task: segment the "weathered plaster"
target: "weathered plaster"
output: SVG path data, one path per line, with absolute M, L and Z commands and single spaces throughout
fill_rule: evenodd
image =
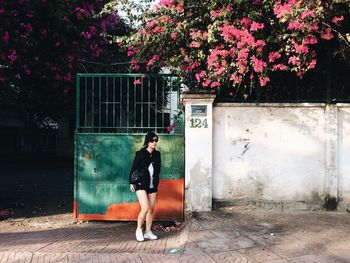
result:
M 327 128 L 325 122 L 334 116 L 334 111 L 326 112 L 323 104 L 283 104 L 279 105 L 271 104 L 258 105 L 254 104 L 218 104 L 214 106 L 213 147 L 213 198 L 219 200 L 233 200 L 244 198 L 255 200 L 262 199 L 271 200 L 322 201 L 325 189 L 325 182 L 333 187 L 334 173 L 330 180 L 326 175 L 326 166 L 331 170 L 334 166 L 334 160 L 330 156 L 334 151 L 334 125 Z
M 337 115 L 338 119 L 337 125 L 338 145 L 337 159 L 338 177 L 338 197 L 340 202 L 350 204 L 350 105 L 346 104 L 338 104 L 338 111 Z
M 214 99 L 214 95 L 202 94 L 186 94 L 183 98 L 185 105 L 185 187 L 185 207 L 186 211 L 195 211 L 199 212 L 204 211 L 211 211 L 212 207 L 212 126 L 212 104 Z M 191 109 L 191 105 L 207 105 L 207 116 L 198 118 L 202 120 L 206 119 L 207 121 L 208 127 L 195 128 L 191 127 Z

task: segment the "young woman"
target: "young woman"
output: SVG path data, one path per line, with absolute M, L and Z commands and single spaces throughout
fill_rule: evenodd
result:
M 153 240 L 157 239 L 157 236 L 153 234 L 151 230 L 153 219 L 153 212 L 157 196 L 160 169 L 161 165 L 161 159 L 160 152 L 155 149 L 158 141 L 158 136 L 154 133 L 150 131 L 145 137 L 143 148 L 136 152 L 129 177 L 130 189 L 132 192 L 136 192 L 141 209 L 137 222 L 136 237 L 137 241 L 144 241 L 145 238 Z M 134 184 L 131 181 L 131 174 L 137 169 L 143 174 L 138 181 Z M 142 227 L 145 220 L 146 222 L 146 230 L 144 236 L 143 234 Z

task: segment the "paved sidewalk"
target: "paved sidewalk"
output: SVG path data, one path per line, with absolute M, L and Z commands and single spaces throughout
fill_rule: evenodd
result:
M 44 217 L 35 219 L 10 219 L 0 222 L 0 263 L 11 262 L 44 262 L 97 262 L 101 263 L 118 262 L 202 262 L 252 262 L 260 263 L 271 262 L 278 263 L 291 262 L 295 263 L 304 262 L 350 262 L 350 213 L 344 212 L 327 212 L 323 211 L 315 212 L 286 212 L 282 213 L 230 207 L 221 209 L 208 213 L 198 213 L 185 222 L 181 230 L 172 232 L 158 231 L 159 240 L 153 241 L 138 242 L 134 240 L 135 222 L 91 222 L 78 224 L 73 221 L 70 214 Z

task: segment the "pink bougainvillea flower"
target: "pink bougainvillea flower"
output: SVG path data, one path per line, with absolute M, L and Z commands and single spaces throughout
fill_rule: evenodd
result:
M 287 69 L 287 66 L 283 64 L 276 64 L 278 65 L 273 65 L 273 70 L 279 70 L 283 71 Z
M 11 209 L 4 209 L 0 210 L 0 217 L 6 217 L 12 214 L 14 214 L 13 210 Z M 1 82 L 1 77 L 0 80 Z
M 313 25 L 309 27 L 310 32 L 311 31 L 315 31 L 319 30 L 319 26 L 315 25 Z
M 8 31 L 4 31 L 2 35 L 2 39 L 6 44 L 9 40 L 10 38 L 10 35 Z
M 294 42 L 295 52 L 300 54 L 303 53 L 308 53 L 309 51 L 309 49 L 307 45 L 301 45 L 296 42 Z
M 300 66 L 301 63 L 300 62 L 298 59 L 299 58 L 295 56 L 291 56 L 288 61 L 288 63 L 293 65 L 296 66 Z
M 40 31 L 41 34 L 45 36 L 47 35 L 47 29 L 45 28 L 41 28 Z
M 192 41 L 189 46 L 190 47 L 199 48 L 201 45 L 199 42 L 193 41 Z
M 18 11 L 16 10 L 12 10 L 11 13 L 11 15 L 16 17 L 18 15 Z
M 202 83 L 203 87 L 208 87 L 211 82 L 211 80 L 209 79 L 207 79 Z
M 8 57 L 11 65 L 12 64 L 17 60 L 17 54 L 16 50 L 12 49 L 11 49 L 9 54 Z
M 164 31 L 162 27 L 160 26 L 156 26 L 152 31 L 152 33 L 160 33 Z
M 344 19 L 344 17 L 342 16 L 338 17 L 334 17 L 332 20 L 333 23 L 337 23 L 337 22 L 345 20 Z
M 242 17 L 241 22 L 247 26 L 247 27 L 251 27 L 250 26 L 252 23 L 253 22 L 249 19 L 247 18 L 243 18 Z
M 184 12 L 183 4 L 181 3 L 179 3 L 176 7 L 176 11 L 180 13 Z
M 63 95 L 67 96 L 69 92 L 69 89 L 67 88 L 63 90 Z
M 89 30 L 92 35 L 96 35 L 97 31 L 96 27 L 94 26 L 89 26 Z
M 216 81 L 216 82 L 211 83 L 210 87 L 213 89 L 217 88 L 215 87 L 219 87 L 222 85 L 220 83 Z
M 334 36 L 332 33 L 330 28 L 327 28 L 324 33 L 321 34 L 321 38 L 327 40 L 329 40 L 335 37 Z
M 26 69 L 25 70 L 25 74 L 27 75 L 31 75 L 32 72 L 30 71 L 32 70 Z
M 140 66 L 138 65 L 138 61 L 134 59 L 130 61 L 131 65 L 132 65 L 131 68 L 133 70 L 139 69 Z
M 174 41 L 175 40 L 177 39 L 177 34 L 175 33 L 171 33 L 171 37 Z
M 253 63 L 253 65 L 254 71 L 258 73 L 263 71 L 266 66 L 267 66 L 266 62 L 263 61 L 259 59 L 254 56 L 252 56 L 251 59 Z
M 269 53 L 269 62 L 273 62 L 277 59 L 281 58 L 281 54 L 278 52 L 273 52 Z
M 262 23 L 253 22 L 250 27 L 251 32 L 252 31 L 256 31 L 260 29 L 263 29 L 264 28 L 264 24 Z
M 69 71 L 64 77 L 64 80 L 67 81 L 67 82 L 72 80 L 73 78 L 72 79 L 72 75 Z
M 291 10 L 298 0 L 293 0 L 283 1 L 283 5 L 281 0 L 278 0 L 275 5 L 274 10 L 274 12 L 277 18 L 282 18 L 291 11 Z
M 151 66 L 152 65 L 158 60 L 159 60 L 159 55 L 155 55 L 148 61 L 147 66 Z
M 32 32 L 33 29 L 31 24 L 29 23 L 21 23 L 20 25 L 28 32 Z
M 156 24 L 157 23 L 156 20 L 152 20 L 150 21 L 146 24 L 146 28 L 153 28 Z
M 304 45 L 315 44 L 318 42 L 317 38 L 313 37 L 309 39 L 304 39 L 303 42 Z
M 171 0 L 162 0 L 158 3 L 158 7 L 167 6 L 165 7 L 172 8 L 174 6 L 174 2 Z
M 317 63 L 317 60 L 316 59 L 312 59 L 310 62 L 309 64 L 308 62 L 308 68 L 311 69 L 315 68 Z
M 265 1 L 257 0 L 247 1 L 239 8 L 235 9 L 237 3 L 227 6 L 221 3 L 213 5 L 203 4 L 210 15 L 207 19 L 202 19 L 200 10 L 201 1 L 196 2 L 199 6 L 199 10 L 192 9 L 190 2 L 170 0 L 162 0 L 159 9 L 154 9 L 144 17 L 146 25 L 136 34 L 125 41 L 128 47 L 134 47 L 128 54 L 137 61 L 132 67 L 138 63 L 147 65 L 147 69 L 158 67 L 168 66 L 182 76 L 194 82 L 193 87 L 202 88 L 224 88 L 244 82 L 249 82 L 264 86 L 270 81 L 272 72 L 277 70 L 304 73 L 316 66 L 316 56 L 310 46 L 317 43 L 320 35 L 325 39 L 331 39 L 334 33 L 330 29 L 326 30 L 328 21 L 322 1 L 284 0 L 268 0 L 269 5 L 261 4 Z M 268 16 L 261 19 L 254 15 L 257 11 Z M 342 17 L 336 17 L 333 22 L 341 21 Z M 153 55 L 159 55 L 162 59 L 154 59 Z M 178 15 L 182 9 L 186 10 L 184 14 Z M 271 24 L 263 23 L 263 21 L 271 21 Z M 264 29 L 268 26 L 268 30 Z
M 141 80 L 140 79 L 136 79 L 138 80 L 135 80 L 133 84 L 136 85 L 140 85 L 141 84 Z
M 92 34 L 89 32 L 81 32 L 81 37 L 82 35 L 85 40 L 90 40 L 92 38 Z
M 56 81 L 61 81 L 62 80 L 62 76 L 57 73 L 56 74 L 54 78 Z
M 288 25 L 287 29 L 288 28 L 290 30 L 300 30 L 306 26 L 306 23 L 297 21 L 291 21 Z
M 66 58 L 67 62 L 69 62 L 69 63 L 73 61 L 74 57 L 71 55 L 67 55 Z
M 304 10 L 301 15 L 301 19 L 304 19 L 310 17 L 315 17 L 316 15 L 315 11 L 313 10 Z
M 167 128 L 167 132 L 170 133 L 174 130 L 176 126 L 174 122 L 169 126 Z
M 259 77 L 259 81 L 261 86 L 263 87 L 266 86 L 267 82 L 271 81 L 270 80 L 269 77 Z

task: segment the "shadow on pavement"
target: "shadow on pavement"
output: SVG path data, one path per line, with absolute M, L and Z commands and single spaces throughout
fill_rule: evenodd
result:
M 0 163 L 1 167 L 0 176 L 1 181 L 0 186 L 0 220 L 8 218 L 31 217 L 68 213 L 72 212 L 73 206 L 73 189 L 74 179 L 73 160 L 59 158 L 55 156 L 43 155 L 17 156 L 0 156 Z

